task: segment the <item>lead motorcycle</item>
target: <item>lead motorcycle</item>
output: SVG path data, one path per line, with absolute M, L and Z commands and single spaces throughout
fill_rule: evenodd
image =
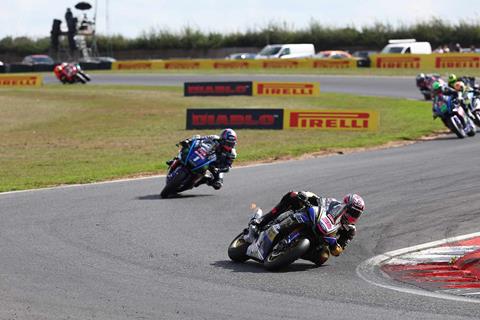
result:
M 216 161 L 215 144 L 204 140 L 195 139 L 190 142 L 188 146 L 182 146 L 179 151 L 178 155 L 170 166 L 169 166 L 166 178 L 166 184 L 160 195 L 162 198 L 166 198 L 172 195 L 191 189 L 199 184 L 204 177 L 210 175 L 208 171 L 210 164 Z
M 54 69 L 54 73 L 58 80 L 64 84 L 68 84 L 81 83 L 85 84 L 91 80 L 90 76 L 83 71 L 79 64 L 71 63 L 64 63 L 57 65 Z
M 298 210 L 285 212 L 264 227 L 259 232 L 254 231 L 255 226 L 250 223 L 247 228 L 233 239 L 228 248 L 228 255 L 230 259 L 236 262 L 244 262 L 251 259 L 263 264 L 268 270 L 276 270 L 285 267 L 289 265 L 298 259 L 306 259 L 312 252 L 318 248 L 323 248 L 324 252 L 337 245 L 337 237 L 333 236 L 341 225 L 333 223 L 327 215 L 326 210 L 321 210 L 316 206 L 306 206 Z M 264 212 L 259 208 L 250 221 L 261 218 Z
M 439 117 L 445 125 L 448 128 L 460 138 L 464 138 L 468 135 L 469 136 L 474 136 L 476 133 L 476 129 L 474 124 L 471 118 L 467 114 L 464 109 L 460 104 L 458 98 L 455 96 L 443 95 L 439 95 L 434 97 L 433 104 L 433 108 L 434 118 Z

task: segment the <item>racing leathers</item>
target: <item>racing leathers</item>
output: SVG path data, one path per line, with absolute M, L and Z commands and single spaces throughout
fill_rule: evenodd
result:
M 327 236 L 337 238 L 337 244 L 327 246 L 321 245 L 308 251 L 304 258 L 313 262 L 317 265 L 322 265 L 329 258 L 330 254 L 337 256 L 341 254 L 349 242 L 352 240 L 356 233 L 356 228 L 354 224 L 348 222 L 343 216 L 346 210 L 346 204 L 333 198 L 322 198 L 311 192 L 302 191 L 298 192 L 292 192 L 285 194 L 277 205 L 267 213 L 259 218 L 250 223 L 258 228 L 258 232 L 269 223 L 281 214 L 289 210 L 298 210 L 306 206 L 318 207 L 319 212 L 324 209 L 328 213 L 338 218 L 336 220 L 339 225 L 338 229 L 332 234 Z M 321 237 L 324 235 L 316 234 L 317 237 Z M 317 242 L 322 243 L 322 241 Z
M 179 142 L 177 145 L 183 148 L 189 148 L 192 141 L 195 140 L 203 140 L 207 143 L 215 145 L 216 160 L 210 164 L 209 169 L 211 176 L 206 175 L 194 185 L 197 187 L 202 184 L 205 183 L 217 190 L 221 188 L 223 184 L 224 173 L 228 172 L 237 156 L 235 148 L 227 148 L 223 145 L 222 141 L 218 135 L 210 135 L 204 136 L 197 135 Z M 170 166 L 176 158 L 165 162 Z

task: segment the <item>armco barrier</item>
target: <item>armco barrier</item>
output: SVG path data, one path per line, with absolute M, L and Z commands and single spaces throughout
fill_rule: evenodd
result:
M 14 73 L 20 73 L 29 72 L 33 72 L 33 66 L 29 65 L 19 64 L 11 64 L 7 65 L 7 72 Z
M 53 72 L 54 66 L 56 65 L 52 64 L 36 64 L 38 65 L 33 65 L 32 68 L 34 72 Z
M 43 83 L 43 77 L 40 75 L 28 74 L 30 75 L 18 75 L 2 74 L 0 77 L 0 87 L 40 87 Z

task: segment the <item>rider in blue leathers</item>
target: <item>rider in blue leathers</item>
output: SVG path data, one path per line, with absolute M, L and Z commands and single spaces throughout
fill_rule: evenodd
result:
M 232 129 L 225 129 L 218 135 L 211 135 L 203 136 L 197 135 L 179 142 L 176 146 L 181 146 L 185 148 L 188 148 L 193 140 L 205 140 L 215 145 L 216 161 L 209 166 L 209 170 L 212 175 L 211 177 L 205 176 L 200 181 L 196 183 L 195 188 L 204 183 L 205 183 L 217 190 L 221 188 L 223 184 L 224 173 L 228 172 L 237 156 L 235 147 L 237 142 L 237 133 Z M 175 158 L 166 162 L 169 166 L 174 162 Z

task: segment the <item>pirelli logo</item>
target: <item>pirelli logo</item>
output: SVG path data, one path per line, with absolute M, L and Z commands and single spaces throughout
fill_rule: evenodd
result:
M 420 57 L 377 57 L 376 62 L 376 68 L 395 69 L 420 69 L 421 61 Z
M 43 80 L 42 76 L 38 75 L 30 75 L 26 76 L 18 75 L 0 75 L 0 87 L 37 87 L 42 85 L 43 81 Z
M 480 68 L 480 57 L 476 56 L 447 56 L 443 57 L 435 57 L 435 68 Z
M 331 130 L 348 131 L 374 131 L 378 129 L 378 113 L 374 111 L 353 111 L 323 110 L 319 111 L 307 110 L 291 110 L 285 109 L 284 128 L 301 129 Z
M 152 63 L 148 62 L 123 62 L 117 64 L 117 69 L 122 70 L 150 69 L 152 69 Z
M 330 60 L 324 59 L 326 60 L 315 60 L 313 63 L 313 68 L 317 68 L 344 69 L 352 67 L 350 61 L 346 60 Z
M 318 83 L 305 83 L 283 82 L 254 82 L 254 88 L 253 95 L 262 96 L 297 96 L 301 97 L 310 96 L 318 96 L 320 91 Z
M 225 62 L 214 62 L 213 67 L 215 69 L 248 69 L 249 67 L 249 63 L 245 61 L 229 61 Z
M 180 62 L 165 62 L 165 69 L 199 69 L 200 67 L 200 62 L 194 61 L 182 61 Z
M 262 66 L 262 67 L 266 69 L 285 68 L 299 68 L 299 61 L 283 60 L 279 59 L 281 60 L 273 60 L 263 61 Z

